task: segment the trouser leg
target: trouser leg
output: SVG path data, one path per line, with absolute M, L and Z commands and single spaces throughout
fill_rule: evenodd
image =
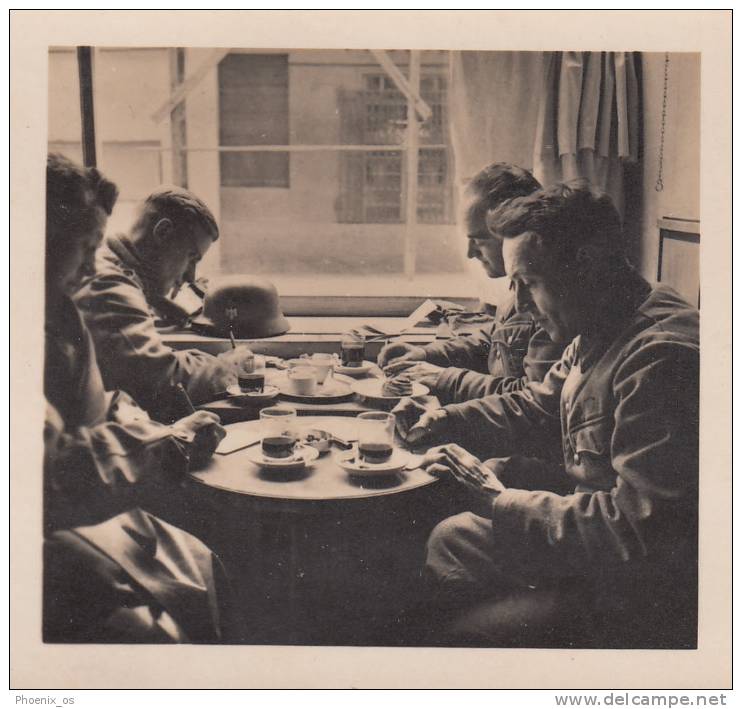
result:
M 517 588 L 528 588 L 498 563 L 496 556 L 495 540 L 491 521 L 467 511 L 446 519 L 435 527 L 427 543 L 424 577 L 434 603 L 446 607 L 462 606 L 488 596 L 492 596 Z

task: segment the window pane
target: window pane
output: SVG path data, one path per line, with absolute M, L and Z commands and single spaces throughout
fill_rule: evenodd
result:
M 48 152 L 57 152 L 78 163 L 82 163 L 81 122 L 78 67 L 75 49 L 70 48 L 50 49 L 49 56 L 49 92 L 48 115 Z
M 288 55 L 233 54 L 224 58 L 219 66 L 219 138 L 221 146 L 284 145 L 289 143 Z M 287 153 L 221 153 L 220 155 L 221 185 L 227 187 L 289 187 L 289 157 Z
M 417 225 L 405 225 L 407 101 L 367 50 L 300 50 L 285 52 L 234 50 L 222 57 L 210 48 L 105 48 L 96 50 L 94 67 L 96 115 L 101 170 L 120 187 L 120 197 L 109 223 L 109 232 L 129 230 L 139 202 L 162 182 L 175 182 L 187 173 L 188 185 L 212 207 L 222 234 L 201 264 L 201 275 L 224 273 L 259 273 L 273 280 L 282 294 L 313 293 L 371 295 L 468 294 L 471 288 L 463 243 L 452 222 L 452 182 L 446 106 L 447 53 L 430 51 L 422 52 L 421 92 L 433 111 L 432 118 L 420 124 Z M 76 55 L 73 49 L 50 53 L 50 145 L 81 161 Z M 157 121 L 158 109 L 167 106 L 175 84 L 198 73 L 203 78 L 190 89 L 183 104 Z M 218 145 L 287 145 L 291 150 L 264 152 L 222 152 Z M 405 246 L 411 238 L 417 243 L 413 278 L 405 279 Z M 409 52 L 399 50 L 388 53 L 403 73 L 408 73 Z M 184 137 L 188 140 L 177 154 L 171 147 Z M 181 158 L 187 166 L 185 173 L 175 169 Z M 186 60 L 178 77 L 178 56 Z

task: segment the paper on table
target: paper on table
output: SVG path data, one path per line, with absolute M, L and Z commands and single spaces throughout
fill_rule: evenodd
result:
M 221 455 L 227 455 L 247 447 L 261 440 L 262 435 L 254 431 L 230 427 L 226 429 L 227 434 L 224 439 L 220 442 L 215 452 Z
M 413 328 L 422 320 L 438 308 L 433 300 L 427 299 L 404 320 L 401 325 L 395 328 L 386 327 L 382 329 L 370 323 L 356 329 L 370 339 L 377 339 L 385 336 L 387 337 L 398 336 Z

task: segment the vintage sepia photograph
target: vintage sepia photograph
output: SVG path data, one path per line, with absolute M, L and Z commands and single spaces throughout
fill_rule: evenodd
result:
M 24 473 L 42 482 L 39 545 L 38 626 L 28 632 L 56 652 L 81 647 L 124 649 L 170 645 L 242 647 L 686 651 L 699 651 L 699 486 L 701 321 L 702 163 L 702 51 L 607 40 L 588 51 L 568 42 L 549 47 L 440 46 L 362 44 L 306 46 L 292 42 L 190 42 L 96 41 L 96 34 L 46 45 L 45 163 L 29 167 L 43 182 L 45 238 L 34 232 L 43 318 L 38 386 L 43 388 L 38 468 Z M 731 235 L 716 233 L 717 246 L 727 247 Z

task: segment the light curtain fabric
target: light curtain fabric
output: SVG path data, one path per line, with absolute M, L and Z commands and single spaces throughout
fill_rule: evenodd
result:
M 614 52 L 544 52 L 542 80 L 539 92 L 539 107 L 533 157 L 534 174 L 546 185 L 582 177 L 611 195 L 620 211 L 624 213 L 624 165 L 637 163 L 639 159 L 640 124 L 638 59 L 636 53 Z
M 510 162 L 531 170 L 544 185 L 582 177 L 611 195 L 620 211 L 624 214 L 624 167 L 638 162 L 640 153 L 640 89 L 639 54 L 627 52 L 454 52 L 451 59 L 452 136 L 457 184 L 461 185 L 486 163 L 494 161 Z
M 533 170 L 533 156 L 539 110 L 539 92 L 543 80 L 544 52 L 453 52 L 451 56 L 450 103 L 453 151 L 457 186 L 461 187 L 487 163 L 495 161 L 509 162 Z

